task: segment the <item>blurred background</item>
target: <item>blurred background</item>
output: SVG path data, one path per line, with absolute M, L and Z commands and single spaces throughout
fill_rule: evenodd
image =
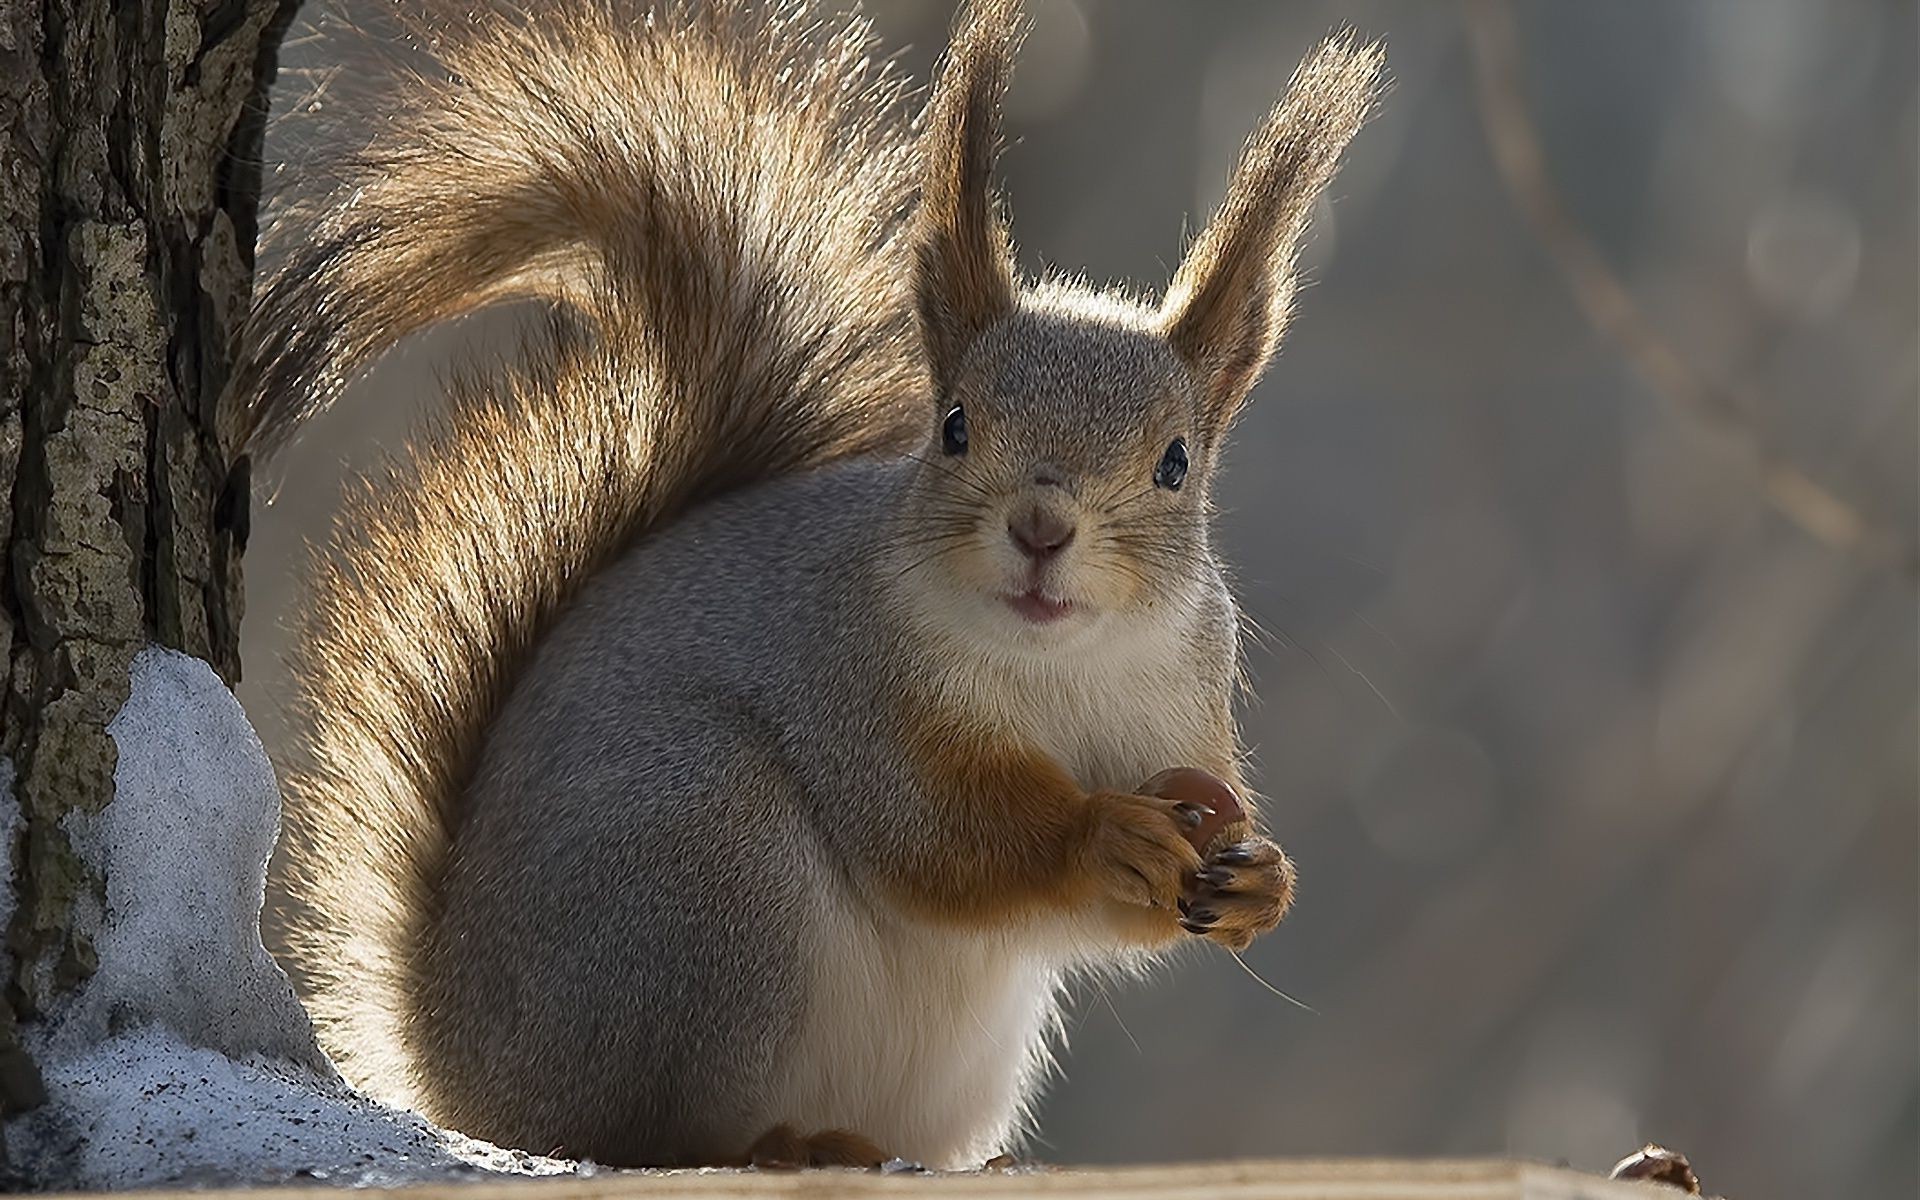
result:
M 1916 176 L 1916 10 L 1911 0 L 1621 0 L 1480 6 L 1413 0 L 1031 0 L 1034 28 L 1014 83 L 1005 178 L 1026 259 L 1159 286 L 1222 191 L 1233 154 L 1312 41 L 1339 25 L 1387 40 L 1393 87 L 1319 214 L 1297 323 L 1232 447 L 1219 530 L 1249 612 L 1268 635 L 1247 648 L 1255 688 L 1243 714 L 1276 831 L 1302 868 L 1302 893 L 1290 920 L 1246 955 L 1247 966 L 1300 1003 L 1280 999 L 1223 955 L 1196 955 L 1139 983 L 1085 989 L 1074 1001 L 1064 1073 L 1042 1107 L 1036 1158 L 1062 1163 L 1253 1155 L 1514 1154 L 1601 1170 L 1649 1138 L 1688 1152 L 1710 1188 L 1743 1200 L 1920 1195 L 1920 709 L 1916 705 Z M 495 314 L 404 347 L 312 431 L 254 522 L 242 696 L 271 746 L 281 737 L 279 655 L 301 544 L 322 534 L 344 471 L 399 438 L 444 363 L 512 322 Z M 880 30 L 923 80 L 951 13 L 945 0 L 874 4 Z M 278 108 L 310 107 L 342 66 L 318 16 L 290 40 Z

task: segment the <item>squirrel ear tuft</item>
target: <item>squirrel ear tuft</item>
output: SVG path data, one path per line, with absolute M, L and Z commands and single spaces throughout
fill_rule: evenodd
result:
M 1203 380 L 1206 421 L 1217 431 L 1230 423 L 1276 350 L 1290 315 L 1298 243 L 1317 197 L 1333 176 L 1340 155 L 1369 113 L 1376 94 L 1376 78 L 1385 55 L 1378 44 L 1358 48 L 1350 33 L 1327 40 L 1300 65 L 1285 95 L 1246 144 L 1223 203 L 1181 264 L 1161 306 L 1162 333 Z
M 992 190 L 992 175 L 1000 137 L 1000 112 L 1018 36 L 1019 6 L 1016 0 L 974 0 L 961 15 L 926 110 L 920 148 L 922 191 L 913 231 L 915 297 L 935 389 L 944 394 L 967 351 L 986 329 L 1010 313 L 1017 299 L 1012 248 Z

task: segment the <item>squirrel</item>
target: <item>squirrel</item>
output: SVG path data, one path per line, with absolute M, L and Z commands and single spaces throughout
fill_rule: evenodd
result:
M 977 0 L 961 12 L 923 107 L 860 18 L 800 0 L 696 0 L 633 13 L 615 0 L 563 0 L 534 10 L 416 19 L 434 64 L 410 72 L 363 148 L 268 230 L 281 246 L 248 320 L 231 434 L 256 462 L 276 453 L 370 361 L 410 333 L 507 299 L 542 299 L 551 313 L 496 363 L 468 363 L 447 383 L 444 410 L 355 487 L 312 570 L 291 656 L 298 730 L 285 762 L 286 846 L 273 883 L 288 957 L 342 1074 L 371 1094 L 493 1143 L 624 1166 L 977 1164 L 1013 1146 L 1051 1069 L 1063 985 L 1200 939 L 1237 950 L 1280 921 L 1294 890 L 1293 865 L 1245 809 L 1203 855 L 1187 838 L 1196 807 L 1141 786 L 1166 767 L 1198 767 L 1248 794 L 1232 703 L 1239 686 L 1238 613 L 1208 526 L 1222 443 L 1287 326 L 1308 215 L 1374 100 L 1382 53 L 1339 33 L 1312 52 L 1242 153 L 1223 202 L 1155 302 L 1061 278 L 1023 279 L 993 182 L 1004 93 L 1022 22 L 1015 0 Z

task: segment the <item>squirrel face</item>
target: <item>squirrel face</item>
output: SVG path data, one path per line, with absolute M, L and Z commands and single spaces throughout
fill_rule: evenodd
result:
M 1371 103 L 1380 53 L 1336 37 L 1303 63 L 1286 95 L 1249 140 L 1222 204 L 1186 256 L 1156 308 L 1062 282 L 1022 286 L 1009 233 L 992 182 L 1001 108 L 1016 35 L 1005 0 L 979 0 L 958 28 L 925 113 L 919 147 L 921 195 L 906 231 L 915 308 L 936 404 L 900 531 L 888 553 L 906 556 L 893 572 L 910 587 L 916 611 L 976 635 L 985 646 L 1058 651 L 1132 615 L 1163 631 L 1181 626 L 1180 599 L 1220 590 L 1220 572 L 1205 542 L 1205 504 L 1212 461 L 1228 429 L 1280 342 L 1294 299 L 1297 247 L 1315 200 Z
M 1039 650 L 1070 646 L 1117 619 L 1177 604 L 1212 567 L 1205 536 L 1209 454 L 1192 374 L 1153 324 L 1153 310 L 1057 284 L 1025 294 L 1016 312 L 983 334 L 968 351 L 929 417 L 903 530 L 916 597 L 948 623 L 998 645 Z

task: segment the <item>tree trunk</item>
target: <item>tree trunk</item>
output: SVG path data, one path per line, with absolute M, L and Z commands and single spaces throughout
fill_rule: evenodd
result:
M 160 643 L 208 660 L 230 684 L 239 672 L 240 558 L 247 532 L 247 480 L 217 428 L 216 411 L 250 293 L 262 129 L 277 44 L 298 0 L 0 0 L 0 354 L 0 479 L 12 501 L 0 514 L 0 644 L 0 802 L 10 781 L 16 817 L 0 821 L 16 887 L 0 971 L 0 1117 L 32 1107 L 41 1098 L 39 1075 L 17 1034 L 91 973 L 105 883 L 74 851 L 63 817 L 99 811 L 113 796 L 116 749 L 105 728 L 127 697 L 129 663 L 146 643 Z

